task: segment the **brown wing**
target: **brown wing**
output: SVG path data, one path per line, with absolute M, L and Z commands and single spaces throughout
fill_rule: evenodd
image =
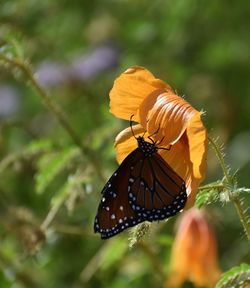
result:
M 136 212 L 132 209 L 129 203 L 128 196 L 128 181 L 130 174 L 131 169 L 139 159 L 140 156 L 141 158 L 140 151 L 136 149 L 129 154 L 107 182 L 102 191 L 102 196 L 103 196 L 99 205 L 97 214 L 95 218 L 94 231 L 101 233 L 101 238 L 106 239 L 115 235 L 119 233 L 125 229 L 136 225 L 144 220 L 142 217 L 138 216 Z
M 145 220 L 151 221 L 164 219 L 174 215 L 184 208 L 187 198 L 185 183 L 183 179 L 170 167 L 158 153 L 155 153 L 148 157 L 141 157 L 130 172 L 128 182 L 128 193 L 129 203 L 132 209 L 137 212 L 138 217 L 141 217 Z

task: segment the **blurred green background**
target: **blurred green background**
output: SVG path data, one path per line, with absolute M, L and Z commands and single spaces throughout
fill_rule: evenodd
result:
M 100 190 L 117 165 L 113 148 L 115 135 L 129 124 L 120 120 L 109 113 L 109 92 L 116 77 L 128 67 L 134 65 L 141 65 L 172 86 L 179 95 L 183 95 L 196 109 L 205 111 L 204 121 L 212 137 L 219 137 L 219 142 L 224 143 L 227 162 L 234 170 L 238 169 L 238 181 L 241 186 L 250 187 L 250 155 L 249 151 L 250 133 L 250 36 L 250 1 L 209 1 L 181 0 L 171 1 L 121 0 L 117 1 L 43 0 L 7 0 L 0 2 L 0 49 L 8 55 L 17 54 L 30 61 L 38 81 L 65 113 L 89 153 L 88 157 L 81 154 L 54 116 L 43 104 L 40 98 L 20 71 L 7 65 L 0 65 L 0 268 L 0 287 L 107 287 L 112 288 L 139 287 L 162 287 L 163 281 L 158 272 L 157 262 L 167 274 L 171 248 L 174 238 L 175 217 L 167 223 L 153 224 L 145 243 L 129 249 L 127 231 L 107 241 L 102 241 L 93 232 L 93 221 L 100 198 Z M 233 205 L 229 203 L 223 206 L 216 204 L 207 206 L 208 215 L 217 235 L 220 267 L 224 271 L 243 262 L 250 262 L 249 251 L 246 239 Z M 211 150 L 208 156 L 208 171 L 206 183 L 220 179 L 223 175 Z M 41 222 L 47 227 L 47 239 L 40 229 Z M 97 168 L 91 164 L 92 154 L 98 158 Z M 245 207 L 249 206 L 249 199 L 245 199 Z M 53 220 L 46 225 L 47 216 Z M 185 287 L 193 287 L 189 282 Z

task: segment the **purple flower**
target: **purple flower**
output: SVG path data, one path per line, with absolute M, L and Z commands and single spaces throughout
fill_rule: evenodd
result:
M 118 64 L 119 58 L 119 51 L 115 47 L 110 45 L 106 45 L 94 49 L 88 54 L 81 56 L 76 57 L 72 62 L 72 63 L 67 66 L 63 64 L 55 62 L 51 62 L 47 61 L 43 63 L 39 66 L 37 70 L 38 80 L 41 85 L 45 87 L 51 87 L 59 85 L 66 82 L 70 80 L 79 81 L 87 81 L 92 79 L 104 72 L 113 68 Z
M 75 59 L 72 64 L 71 69 L 71 78 L 78 80 L 90 80 L 94 78 L 103 72 L 109 70 L 113 68 L 118 64 L 119 56 L 119 51 L 115 47 L 109 46 L 103 46 L 95 49 L 89 54 Z
M 17 112 L 18 109 L 20 105 L 19 96 L 19 95 L 16 89 L 13 87 L 9 85 L 2 85 L 4 86 L 0 86 L 0 118 L 7 118 L 7 117 L 12 115 Z
M 37 73 L 39 83 L 43 86 L 46 87 L 56 86 L 66 81 L 68 77 L 68 74 L 67 67 L 59 63 L 46 61 L 41 64 L 38 68 L 36 73 Z

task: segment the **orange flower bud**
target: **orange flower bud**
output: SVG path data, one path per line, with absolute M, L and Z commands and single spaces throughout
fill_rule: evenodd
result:
M 211 288 L 214 287 L 221 273 L 218 265 L 217 252 L 217 248 L 215 236 L 211 227 L 208 223 L 204 214 L 204 213 L 196 208 L 192 208 L 183 214 L 179 223 L 175 240 L 172 251 L 170 266 L 170 274 L 165 287 L 172 288 L 182 287 L 183 283 L 186 281 L 191 281 L 197 287 Z

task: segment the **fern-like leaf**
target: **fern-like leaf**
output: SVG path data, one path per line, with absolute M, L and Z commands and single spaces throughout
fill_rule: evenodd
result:
M 246 287 L 247 284 L 250 284 L 250 265 L 246 264 L 241 264 L 240 266 L 234 267 L 232 268 L 228 271 L 222 274 L 221 278 L 220 279 L 216 285 L 215 288 L 241 288 Z
M 202 207 L 205 205 L 206 205 L 217 202 L 219 199 L 219 191 L 216 189 L 204 189 L 199 192 L 196 197 L 195 206 L 200 209 Z
M 74 147 L 70 147 L 68 148 L 62 150 L 62 151 L 55 153 L 51 153 L 43 155 L 38 162 L 38 171 L 35 178 L 36 182 L 36 191 L 39 193 L 43 193 L 44 191 L 51 182 L 65 167 L 72 159 L 78 156 L 80 152 L 78 148 Z
M 29 143 L 29 144 L 19 151 L 10 154 L 1 159 L 0 164 L 0 174 L 2 173 L 14 163 L 20 160 L 29 159 L 38 154 L 50 151 L 52 147 L 52 143 L 51 140 L 47 139 L 38 139 L 40 140 L 35 140 Z
M 25 148 L 23 152 L 24 156 L 28 155 L 26 156 L 37 154 L 43 152 L 50 151 L 53 145 L 52 141 L 49 139 L 44 139 L 44 138 L 42 139 L 34 140 L 29 143 Z
M 79 175 L 79 172 L 76 172 L 76 174 L 72 175 L 69 176 L 67 180 L 63 185 L 55 194 L 52 198 L 51 201 L 51 206 L 57 205 L 62 202 L 68 197 L 70 201 L 70 195 L 74 194 L 78 194 L 78 195 L 83 192 L 82 185 L 88 181 L 88 178 L 83 174 Z M 65 203 L 69 212 L 73 212 L 72 211 L 74 207 L 72 207 L 72 203 Z

